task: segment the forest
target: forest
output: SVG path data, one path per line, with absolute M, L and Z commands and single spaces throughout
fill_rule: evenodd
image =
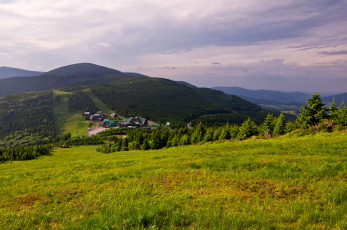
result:
M 97 111 L 97 107 L 94 103 L 92 99 L 88 96 L 88 94 L 82 91 L 75 91 L 70 95 L 68 95 L 68 109 L 70 112 L 81 111 L 88 111 L 92 113 L 96 113 Z
M 42 92 L 15 94 L 10 96 L 0 97 L 0 122 L 1 126 L 0 133 L 0 146 L 23 145 L 34 143 L 45 143 L 50 141 L 55 136 L 54 117 L 53 96 L 51 91 L 40 91 Z
M 201 121 L 194 129 L 182 128 L 169 130 L 165 129 L 152 131 L 144 130 L 135 130 L 126 132 L 126 137 L 115 137 L 109 138 L 109 143 L 105 144 L 97 149 L 97 151 L 108 153 L 119 151 L 124 151 L 138 149 L 144 150 L 153 149 L 158 149 L 185 145 L 196 144 L 202 142 L 209 142 L 219 140 L 226 140 L 230 139 L 237 140 L 243 140 L 255 136 L 259 136 L 265 138 L 269 138 L 289 133 L 297 129 L 301 129 L 301 132 L 318 132 L 323 131 L 330 132 L 334 129 L 344 129 L 347 125 L 347 111 L 346 107 L 343 103 L 339 106 L 335 105 L 334 101 L 331 102 L 329 108 L 325 108 L 319 93 L 313 95 L 307 102 L 309 106 L 304 106 L 299 117 L 294 122 L 288 121 L 282 113 L 277 117 L 269 113 L 263 123 L 258 125 L 250 118 L 244 121 L 240 126 L 227 123 L 220 127 L 206 127 Z M 111 132 L 108 134 L 115 134 Z

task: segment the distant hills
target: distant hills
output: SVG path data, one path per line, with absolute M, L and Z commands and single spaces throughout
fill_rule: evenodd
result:
M 10 67 L 6 67 L 2 66 L 4 67 L 0 67 L 0 79 L 12 77 L 16 77 L 33 76 L 37 76 L 43 74 L 43 72 L 32 71 L 15 68 Z
M 334 103 L 335 101 L 336 105 L 340 105 L 343 101 L 346 105 L 347 103 L 347 92 L 344 93 L 335 95 L 334 95 L 326 97 L 323 98 L 323 102 L 328 105 L 329 105 L 330 101 L 331 103 L 334 97 Z
M 311 95 L 300 92 L 284 92 L 272 90 L 251 90 L 239 87 L 213 87 L 213 89 L 219 90 L 225 93 L 230 94 L 236 95 L 253 102 L 259 104 L 271 104 L 276 105 L 283 104 L 287 104 L 294 105 L 292 104 L 300 105 L 304 104 L 307 99 Z
M 300 111 L 303 105 L 306 105 L 306 100 L 312 96 L 306 93 L 298 92 L 284 92 L 272 90 L 252 90 L 239 87 L 213 87 L 213 89 L 219 90 L 227 94 L 236 95 L 244 99 L 261 106 L 266 109 L 275 110 L 290 114 L 297 115 Z M 338 106 L 344 99 L 347 99 L 347 91 L 346 93 L 335 95 L 330 96 L 322 97 L 323 102 L 328 106 L 334 97 L 335 98 L 335 102 Z

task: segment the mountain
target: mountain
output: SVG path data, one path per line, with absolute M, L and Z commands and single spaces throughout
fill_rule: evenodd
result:
M 10 78 L 0 79 L 0 97 L 3 96 L 18 93 L 34 91 L 63 88 L 77 86 L 85 85 L 102 84 L 108 83 L 119 80 L 121 78 L 132 77 L 124 74 L 120 71 L 113 69 L 89 63 L 79 63 L 58 68 L 50 71 L 39 76 L 29 77 L 14 77 Z
M 16 77 L 33 76 L 37 76 L 43 74 L 43 72 L 32 71 L 15 68 L 9 67 L 0 67 L 0 79 L 11 77 Z
M 176 81 L 176 83 L 184 85 L 191 88 L 198 88 L 196 86 L 184 81 Z
M 61 67 L 57 68 L 46 73 L 45 75 L 73 75 L 90 74 L 105 75 L 109 75 L 122 74 L 122 72 L 117 70 L 94 64 L 90 63 L 77 63 L 79 64 L 74 64 Z
M 267 104 L 280 105 L 284 104 L 297 105 L 301 105 L 305 103 L 306 99 L 310 97 L 310 95 L 305 93 L 297 92 L 288 92 L 290 93 L 285 92 L 270 90 L 251 90 L 239 87 L 213 87 L 213 89 L 219 90 L 225 93 L 230 94 L 236 95 L 258 104 Z
M 120 71 L 87 63 L 82 63 L 58 68 L 41 75 L 33 77 L 15 77 L 0 80 L 0 95 L 6 95 L 0 98 L 0 144 L 12 142 L 18 144 L 30 143 L 54 138 L 67 132 L 60 130 L 69 130 L 74 123 L 78 123 L 81 118 L 81 113 L 87 108 L 100 108 L 104 111 L 111 111 L 124 117 L 135 116 L 139 115 L 160 123 L 170 122 L 173 127 L 182 126 L 189 122 L 196 123 L 203 120 L 208 125 L 215 125 L 229 123 L 242 123 L 248 116 L 259 123 L 263 121 L 267 114 L 262 108 L 237 96 L 227 95 L 222 92 L 213 89 L 192 87 L 166 79 L 146 77 L 126 76 Z M 12 94 L 19 91 L 27 93 Z
M 149 77 L 149 76 L 138 73 L 130 72 L 122 72 L 122 75 L 127 76 L 142 77 Z
M 326 97 L 323 97 L 322 99 L 324 104 L 325 103 L 328 107 L 329 103 L 331 103 L 334 97 L 334 101 L 337 106 L 339 106 L 343 101 L 346 105 L 347 103 L 347 92 L 344 93 L 335 95 L 334 95 Z

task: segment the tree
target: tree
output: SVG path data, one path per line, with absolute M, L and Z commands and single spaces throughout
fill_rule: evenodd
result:
M 338 108 L 337 108 L 333 98 L 332 102 L 330 104 L 329 109 L 329 113 L 328 115 L 330 122 L 331 120 L 331 124 L 332 126 L 337 119 L 338 115 Z
M 219 140 L 231 139 L 229 138 L 231 138 L 230 129 L 229 131 L 230 127 L 228 123 L 227 125 L 222 128 L 222 131 L 220 137 L 219 135 Z
M 300 120 L 304 125 L 306 127 L 315 127 L 316 131 L 319 131 L 319 124 L 323 119 L 327 117 L 326 111 L 328 110 L 323 106 L 326 105 L 322 103 L 321 97 L 317 91 L 317 93 L 312 95 L 310 99 L 307 100 L 307 105 L 309 106 L 303 106 L 301 110 Z
M 275 126 L 276 120 L 274 116 L 273 115 L 273 114 L 268 113 L 268 114 L 262 125 L 262 130 L 264 131 L 264 135 L 265 137 L 270 136 L 273 134 Z
M 274 134 L 281 135 L 285 134 L 286 132 L 286 121 L 285 117 L 283 113 L 281 113 L 279 117 L 278 116 L 277 120 L 274 130 Z
M 347 109 L 344 103 L 343 101 L 337 109 L 337 124 L 345 126 L 347 126 Z
M 206 128 L 205 127 L 202 123 L 201 121 L 196 128 L 194 130 L 193 135 L 192 133 L 190 142 L 193 143 L 197 143 L 202 141 L 204 136 L 206 132 Z
M 257 126 L 249 117 L 247 120 L 243 122 L 241 127 L 240 128 L 239 132 L 239 136 L 244 139 L 258 134 L 258 131 Z

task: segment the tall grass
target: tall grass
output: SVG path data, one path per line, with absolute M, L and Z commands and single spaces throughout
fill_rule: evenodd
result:
M 103 154 L 95 151 L 96 146 L 83 146 L 66 149 L 56 149 L 52 155 L 25 162 L 4 163 L 0 165 L 0 229 L 151 229 L 291 229 L 295 228 L 322 229 L 347 229 L 346 212 L 347 189 L 346 182 L 347 136 L 343 133 L 326 133 L 294 138 L 285 136 L 276 139 L 260 140 L 254 139 L 236 142 L 228 141 L 150 151 L 134 151 Z

